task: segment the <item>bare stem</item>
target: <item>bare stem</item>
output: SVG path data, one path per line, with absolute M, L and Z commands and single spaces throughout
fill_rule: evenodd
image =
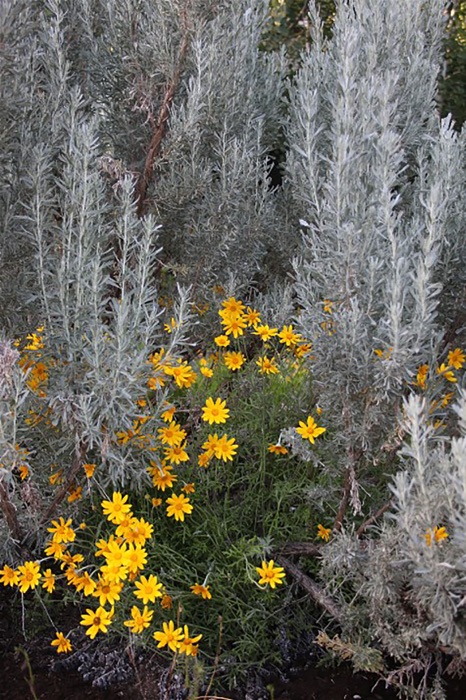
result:
M 338 606 L 323 590 L 318 584 L 305 574 L 292 562 L 283 556 L 278 556 L 277 561 L 304 589 L 313 599 L 318 604 L 337 621 L 343 620 L 343 614 Z
M 189 35 L 187 17 L 188 0 L 185 5 L 182 15 L 183 33 L 179 49 L 175 71 L 172 79 L 166 86 L 164 96 L 159 111 L 147 153 L 143 171 L 140 176 L 136 185 L 135 193 L 137 205 L 136 211 L 138 217 L 143 217 L 148 187 L 152 179 L 154 168 L 154 162 L 159 153 L 162 141 L 166 131 L 166 126 L 171 106 L 180 80 L 182 68 L 186 54 L 189 42 Z
M 356 536 L 359 537 L 385 512 L 391 508 L 393 504 L 393 500 L 390 500 L 381 507 L 371 516 L 364 522 L 360 526 L 356 532 Z
M 2 511 L 13 539 L 18 542 L 22 542 L 22 532 L 17 517 L 15 508 L 9 497 L 8 491 L 2 480 L 0 480 L 0 508 Z
M 213 670 L 205 695 L 199 697 L 195 700 L 208 700 L 213 696 L 209 696 L 210 690 L 212 686 L 216 673 L 220 661 L 221 647 L 222 643 L 223 621 L 222 616 L 219 616 L 219 635 L 217 647 L 216 654 L 213 667 Z

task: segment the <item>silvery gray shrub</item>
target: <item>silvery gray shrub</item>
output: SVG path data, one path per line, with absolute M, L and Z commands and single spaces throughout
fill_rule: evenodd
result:
M 332 476 L 329 498 L 335 501 L 344 487 L 349 508 L 341 512 L 333 541 L 324 550 L 324 572 L 331 590 L 345 602 L 354 595 L 368 636 L 404 663 L 417 650 L 441 644 L 462 660 L 463 572 L 465 556 L 464 437 L 449 412 L 450 431 L 436 432 L 428 408 L 445 394 L 445 380 L 434 371 L 450 349 L 465 342 L 465 133 L 439 117 L 436 102 L 447 4 L 438 0 L 337 0 L 332 39 L 324 39 L 314 3 L 310 3 L 311 42 L 296 76 L 289 79 L 286 53 L 267 54 L 259 49 L 268 6 L 265 0 L 122 0 L 8 1 L 1 7 L 0 165 L 4 185 L 0 198 L 0 320 L 3 335 L 11 338 L 44 323 L 49 354 L 64 364 L 48 388 L 48 402 L 61 429 L 53 445 L 48 435 L 33 433 L 47 458 L 56 454 L 68 468 L 83 450 L 104 458 L 107 483 L 137 486 L 145 478 L 139 455 L 108 442 L 107 432 L 130 427 L 137 414 L 134 404 L 146 388 L 148 351 L 162 347 L 175 357 L 188 348 L 193 329 L 189 300 L 210 299 L 215 283 L 231 293 L 255 292 L 263 308 L 285 320 L 292 293 L 297 301 L 299 330 L 314 343 L 311 364 L 314 386 L 327 428 L 318 463 Z M 4 365 L 0 443 L 4 455 L 22 438 L 10 408 L 20 418 L 28 406 L 10 345 L 2 340 Z M 362 541 L 353 534 L 351 511 L 368 517 L 373 495 L 370 475 L 375 468 L 394 472 L 392 512 Z M 160 279 L 166 270 L 174 279 L 178 326 L 168 342 L 161 334 Z M 286 150 L 282 186 L 273 188 L 270 181 L 271 156 L 280 145 Z M 426 548 L 424 530 L 445 524 L 450 537 L 438 547 Z M 420 364 L 429 364 L 430 374 L 422 399 L 413 384 Z M 414 617 L 403 619 L 402 595 L 408 589 Z M 360 633 L 348 605 L 347 635 Z M 339 594 L 335 584 L 344 574 L 351 593 Z M 464 414 L 464 397 L 461 393 L 457 411 Z M 302 406 L 304 419 L 313 406 Z

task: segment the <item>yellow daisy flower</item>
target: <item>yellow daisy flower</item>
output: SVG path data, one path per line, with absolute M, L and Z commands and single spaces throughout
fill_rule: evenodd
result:
M 183 493 L 178 496 L 173 492 L 166 502 L 168 506 L 167 509 L 167 516 L 170 517 L 174 516 L 175 520 L 179 521 L 184 522 L 185 514 L 189 514 L 193 511 L 193 507 Z
M 263 561 L 261 567 L 256 567 L 256 570 L 260 577 L 259 584 L 264 585 L 269 585 L 273 590 L 277 584 L 283 584 L 282 578 L 286 577 L 283 567 L 274 567 L 274 560 L 270 560 L 269 562 Z
M 113 609 L 109 612 L 100 606 L 96 611 L 90 609 L 86 609 L 86 613 L 82 615 L 82 618 L 80 624 L 88 627 L 86 634 L 93 640 L 98 633 L 98 632 L 107 633 L 108 631 L 108 626 L 112 623 Z
M 218 398 L 214 401 L 210 396 L 206 401 L 205 405 L 202 409 L 203 412 L 202 419 L 210 424 L 219 423 L 225 423 L 229 416 L 229 410 L 226 406 L 226 401 Z

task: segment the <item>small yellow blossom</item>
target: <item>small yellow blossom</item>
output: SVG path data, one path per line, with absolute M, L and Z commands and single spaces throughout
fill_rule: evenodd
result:
M 47 556 L 51 556 L 57 560 L 62 560 L 63 556 L 66 549 L 66 545 L 57 542 L 53 540 L 48 542 L 46 547 L 45 547 L 44 551 Z
M 245 308 L 244 302 L 233 297 L 229 297 L 229 298 L 223 301 L 222 304 L 223 309 L 219 310 L 219 314 L 222 318 L 226 315 L 233 314 L 233 315 L 242 314 Z
M 211 587 L 209 586 L 202 585 L 200 584 L 196 583 L 190 587 L 191 590 L 194 595 L 200 596 L 204 599 L 208 600 L 212 598 L 212 595 L 209 589 Z
M 100 576 L 92 593 L 93 596 L 99 599 L 100 606 L 105 606 L 108 602 L 112 607 L 116 601 L 120 600 L 120 593 L 123 587 L 123 583 L 109 580 L 102 576 Z
M 72 647 L 70 640 L 61 632 L 56 632 L 56 638 L 51 642 L 51 646 L 57 647 L 56 648 L 57 653 L 67 653 L 71 651 Z
M 319 427 L 311 416 L 309 416 L 306 423 L 302 421 L 299 422 L 299 426 L 295 431 L 304 439 L 308 439 L 312 445 L 314 443 L 316 438 L 327 430 L 323 427 Z
M 244 330 L 247 326 L 247 323 L 244 317 L 240 315 L 228 315 L 223 318 L 221 322 L 225 329 L 225 333 L 227 336 L 232 335 L 235 339 L 244 334 Z
M 208 367 L 204 366 L 201 366 L 200 369 L 201 374 L 206 377 L 209 378 L 211 378 L 212 377 L 214 373 L 212 369 Z
M 259 368 L 259 372 L 262 374 L 275 374 L 279 373 L 279 369 L 276 364 L 275 358 L 269 358 L 266 356 L 259 358 L 256 362 Z
M 86 463 L 82 465 L 85 472 L 87 478 L 92 478 L 96 468 L 96 464 L 90 463 Z
M 184 625 L 183 629 L 184 633 L 183 637 L 179 643 L 179 652 L 183 653 L 187 656 L 196 656 L 198 651 L 197 644 L 202 637 L 202 633 L 193 638 L 190 637 L 189 632 L 188 626 Z
M 186 431 L 178 424 L 172 421 L 168 425 L 158 429 L 158 437 L 162 444 L 165 444 L 171 446 L 178 446 L 185 440 L 186 436 Z
M 168 321 L 165 325 L 164 323 L 164 329 L 167 333 L 171 334 L 173 330 L 178 326 L 174 317 L 171 317 L 169 323 Z
M 301 343 L 301 344 L 295 347 L 294 349 L 294 353 L 296 358 L 301 359 L 310 353 L 312 349 L 312 344 L 310 343 Z
M 130 573 L 137 573 L 142 570 L 147 562 L 147 553 L 145 549 L 139 544 L 129 544 L 127 552 L 127 563 Z
M 74 531 L 71 526 L 72 520 L 70 517 L 65 523 L 64 517 L 60 517 L 58 521 L 54 520 L 51 521 L 52 527 L 47 528 L 48 532 L 52 533 L 52 541 L 59 543 L 65 543 L 74 542 L 76 535 Z
M 157 647 L 160 648 L 167 646 L 174 652 L 176 652 L 183 636 L 183 632 L 182 628 L 175 628 L 172 619 L 169 623 L 163 622 L 163 631 L 157 631 L 153 633 L 153 637 L 158 643 Z
M 105 500 L 101 503 L 104 515 L 108 518 L 108 520 L 114 524 L 119 524 L 131 510 L 131 506 L 128 502 L 128 495 L 122 496 L 121 492 L 114 492 L 112 496 L 112 500 Z
M 294 332 L 293 326 L 291 325 L 288 326 L 284 325 L 282 329 L 278 334 L 279 342 L 286 345 L 288 347 L 294 346 L 298 343 L 300 339 L 300 335 Z
M 273 590 L 277 584 L 281 584 L 283 583 L 282 579 L 286 576 L 283 567 L 274 567 L 274 560 L 270 560 L 269 562 L 263 561 L 261 567 L 256 567 L 256 570 L 260 577 L 259 584 L 262 585 L 268 584 Z
M 163 367 L 165 374 L 172 377 L 179 388 L 189 388 L 196 380 L 197 376 L 190 365 L 187 362 L 179 360 L 177 365 L 168 365 Z
M 429 367 L 427 364 L 421 364 L 418 369 L 415 382 L 413 382 L 415 386 L 417 386 L 422 389 L 425 388 Z
M 259 325 L 255 327 L 253 334 L 259 336 L 264 343 L 270 340 L 270 339 L 278 334 L 278 328 L 271 328 L 266 324 L 262 325 Z
M 13 586 L 18 585 L 18 572 L 14 569 L 7 565 L 5 565 L 0 571 L 0 582 L 5 586 Z
M 454 373 L 446 364 L 442 363 L 436 370 L 437 374 L 441 375 L 442 376 L 448 381 L 452 383 L 456 383 L 457 379 Z
M 227 347 L 230 345 L 230 341 L 227 335 L 219 335 L 214 338 L 214 340 L 215 344 L 219 347 Z
M 227 434 L 223 434 L 218 440 L 217 445 L 215 449 L 215 457 L 224 461 L 225 462 L 229 461 L 233 461 L 233 458 L 236 454 L 238 446 L 235 442 L 235 438 L 228 438 Z
M 114 567 L 112 566 L 124 567 L 128 567 L 129 562 L 128 559 L 128 548 L 126 542 L 119 544 L 117 540 L 110 543 L 107 550 L 103 555 L 106 561 L 107 566 Z
M 96 557 L 103 556 L 104 556 L 105 553 L 109 551 L 109 543 L 115 541 L 115 536 L 111 535 L 108 540 L 102 538 L 102 539 L 96 541 L 96 548 L 95 555 Z
M 424 536 L 425 536 L 426 542 L 430 548 L 433 539 L 436 542 L 440 542 L 448 538 L 449 534 L 444 526 L 440 527 L 436 526 L 432 529 L 427 529 Z
M 379 358 L 385 360 L 390 359 L 392 351 L 391 347 L 384 350 L 382 349 L 375 349 L 374 352 Z
M 45 328 L 42 326 L 37 329 L 37 333 L 32 333 L 27 335 L 26 339 L 30 342 L 24 346 L 25 350 L 35 351 L 44 348 L 43 338 L 41 334 Z
M 63 470 L 61 469 L 49 476 L 49 483 L 52 485 L 59 484 L 62 480 L 62 478 Z
M 244 363 L 246 359 L 242 352 L 236 352 L 233 351 L 229 352 L 225 352 L 223 358 L 224 363 L 227 368 L 231 371 L 236 371 L 241 368 Z
M 55 576 L 52 572 L 50 567 L 43 572 L 43 581 L 42 586 L 48 593 L 52 593 L 55 588 Z
M 466 356 L 464 352 L 459 348 L 455 348 L 455 349 L 449 352 L 447 360 L 448 361 L 448 365 L 452 367 L 457 370 L 462 368 L 466 360 Z
M 34 589 L 39 584 L 40 578 L 40 567 L 39 562 L 27 561 L 22 565 L 18 566 L 18 585 L 21 593 L 25 593 L 30 589 Z
M 165 386 L 165 379 L 161 373 L 162 365 L 157 373 L 153 376 L 149 377 L 147 381 L 147 385 L 150 390 L 154 391 Z M 117 433 L 117 437 L 121 434 Z M 125 444 L 124 442 L 120 444 Z
M 87 571 L 84 571 L 82 574 L 78 575 L 74 582 L 77 591 L 82 591 L 86 597 L 92 594 L 96 587 L 96 583 L 91 577 Z
M 134 595 L 145 605 L 150 602 L 155 602 L 155 599 L 163 595 L 161 591 L 162 586 L 155 575 L 150 574 L 148 577 L 142 575 L 139 580 L 134 583 L 137 590 L 134 591 Z
M 117 528 L 116 534 L 124 536 L 125 540 L 129 543 L 134 545 L 143 546 L 148 539 L 151 539 L 153 532 L 153 525 L 142 518 L 133 517 L 127 526 L 123 528 L 123 532 L 119 533 Z
M 28 466 L 24 464 L 23 464 L 18 467 L 18 468 L 20 475 L 20 477 L 22 481 L 26 479 L 30 474 L 30 471 Z
M 219 423 L 225 423 L 229 416 L 229 410 L 226 406 L 226 401 L 222 401 L 222 399 L 218 398 L 214 401 L 210 396 L 206 401 L 205 405 L 202 409 L 203 412 L 202 419 L 210 424 Z
M 333 308 L 334 302 L 330 300 L 326 299 L 324 299 L 322 303 L 323 303 L 323 311 L 326 313 L 332 314 L 333 312 Z
M 61 557 L 61 563 L 60 565 L 63 570 L 67 566 L 75 567 L 79 563 L 83 562 L 84 558 L 82 554 L 78 553 L 74 555 L 65 550 Z
M 273 444 L 269 444 L 268 449 L 269 452 L 273 454 L 287 454 L 288 452 L 287 448 L 279 444 L 275 444 L 271 443 Z
M 71 490 L 66 500 L 70 503 L 81 500 L 82 496 L 82 486 L 78 485 Z
M 82 615 L 82 618 L 80 624 L 88 627 L 86 634 L 92 639 L 94 639 L 98 632 L 107 633 L 108 631 L 108 626 L 111 624 L 113 615 L 113 609 L 109 612 L 100 606 L 95 612 L 91 609 L 86 609 L 86 613 Z
M 171 609 L 173 606 L 173 600 L 171 596 L 167 594 L 164 594 L 160 602 L 162 609 Z
M 162 421 L 170 423 L 172 421 L 177 408 L 175 406 L 171 406 L 163 411 L 161 414 Z
M 449 392 L 445 394 L 442 399 L 441 404 L 442 407 L 446 407 L 451 401 L 454 397 L 455 396 L 454 392 Z
M 207 468 L 208 467 L 213 455 L 213 453 L 207 452 L 203 452 L 205 453 L 201 453 L 198 457 L 198 465 L 201 467 Z
M 147 469 L 152 477 L 153 485 L 157 488 L 163 491 L 167 488 L 171 488 L 173 484 L 177 481 L 177 475 L 171 473 L 172 467 L 168 466 L 164 466 L 160 469 L 156 463 L 151 461 L 150 464 L 152 466 Z
M 166 459 L 173 464 L 177 465 L 183 462 L 189 461 L 189 456 L 185 449 L 186 443 L 182 444 L 165 448 L 164 453 Z
M 146 604 L 141 612 L 137 606 L 132 606 L 131 611 L 131 620 L 125 620 L 123 624 L 129 628 L 133 634 L 137 634 L 142 633 L 145 629 L 149 627 L 152 620 L 153 615 L 153 611 L 147 609 Z
M 325 528 L 322 524 L 318 524 L 317 529 L 317 537 L 318 537 L 326 541 L 329 541 L 331 534 L 331 529 L 329 528 Z
M 185 514 L 189 514 L 192 512 L 193 508 L 189 501 L 189 498 L 186 498 L 184 494 L 177 495 L 173 492 L 171 496 L 166 500 L 167 506 L 167 516 L 170 517 L 174 516 L 175 520 L 179 521 L 184 522 Z
M 257 325 L 261 323 L 260 315 L 258 311 L 248 306 L 246 312 L 244 313 L 244 317 L 247 321 L 247 325 L 255 328 Z

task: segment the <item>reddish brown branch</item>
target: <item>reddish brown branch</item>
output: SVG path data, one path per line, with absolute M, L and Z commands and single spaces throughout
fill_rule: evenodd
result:
M 334 521 L 333 530 L 340 531 L 342 526 L 343 521 L 347 508 L 350 494 L 351 490 L 351 471 L 350 467 L 347 467 L 346 472 L 342 495 L 339 506 L 337 514 Z
M 18 542 L 22 541 L 22 535 L 20 526 L 17 517 L 15 508 L 9 497 L 8 491 L 4 483 L 0 479 L 0 506 L 13 539 Z
M 330 615 L 337 621 L 341 621 L 343 617 L 343 613 L 338 606 L 323 590 L 318 584 L 300 570 L 296 565 L 286 558 L 282 556 L 278 556 L 276 561 L 281 566 L 292 576 L 313 599 L 317 603 Z
M 135 197 L 137 205 L 136 211 L 138 217 L 142 217 L 144 213 L 147 191 L 153 175 L 155 160 L 159 153 L 162 141 L 166 131 L 166 126 L 174 96 L 180 80 L 181 72 L 189 42 L 189 37 L 187 17 L 187 2 L 184 9 L 183 16 L 184 33 L 182 37 L 178 54 L 175 72 L 171 81 L 167 84 L 147 153 L 143 171 L 140 175 L 135 190 Z
M 359 537 L 385 512 L 391 508 L 393 504 L 393 500 L 390 500 L 381 507 L 371 516 L 364 522 L 360 526 L 356 532 L 356 536 Z

